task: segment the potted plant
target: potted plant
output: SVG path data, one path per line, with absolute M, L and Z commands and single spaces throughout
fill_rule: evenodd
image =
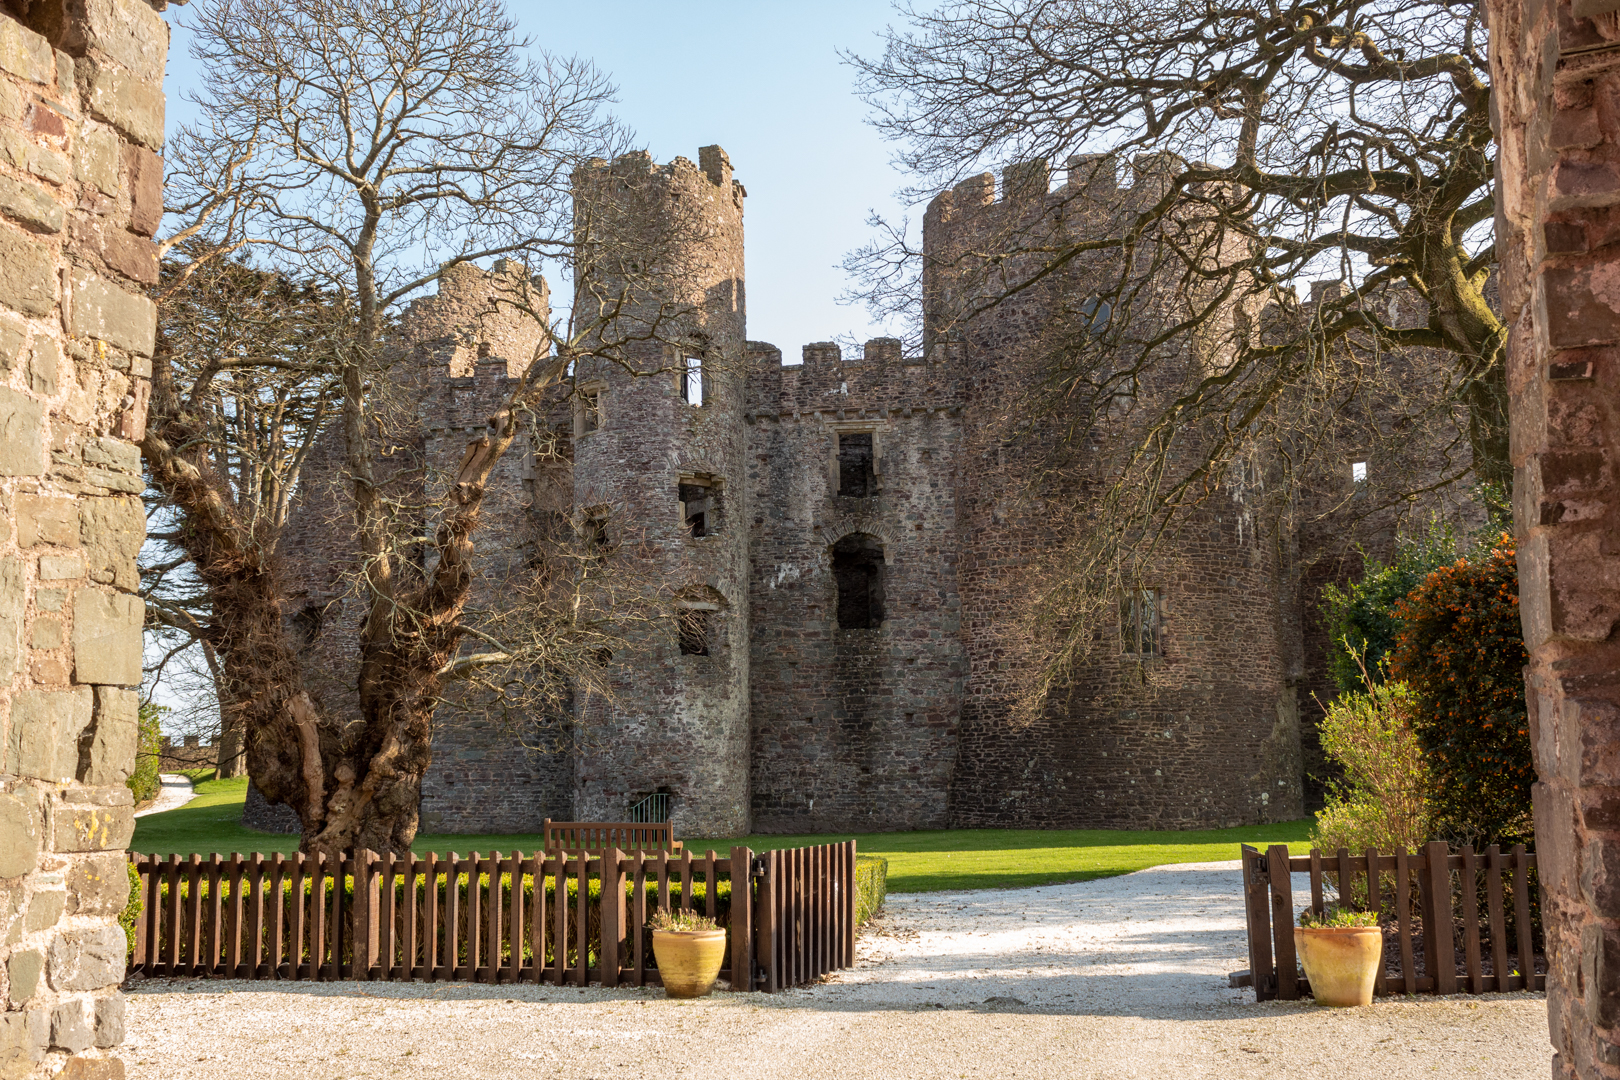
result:
M 713 919 L 688 911 L 668 911 L 660 910 L 648 923 L 653 933 L 653 950 L 657 966 L 666 994 L 673 998 L 694 998 L 706 996 L 712 991 L 725 955 L 727 934 Z
M 1320 918 L 1310 910 L 1303 911 L 1294 932 L 1295 946 L 1315 1000 L 1320 1005 L 1340 1007 L 1370 1005 L 1379 965 L 1383 963 L 1383 935 L 1376 912 L 1359 912 L 1329 907 Z

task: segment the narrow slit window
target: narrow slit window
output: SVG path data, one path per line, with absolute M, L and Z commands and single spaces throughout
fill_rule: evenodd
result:
M 704 405 L 703 361 L 699 356 L 685 356 L 681 372 L 681 396 L 686 405 L 698 407 Z
M 1140 656 L 1162 656 L 1162 595 L 1157 588 L 1129 590 L 1121 600 L 1121 622 L 1124 654 Z
M 876 495 L 876 478 L 874 466 L 874 438 L 871 432 L 858 433 L 840 433 L 838 437 L 838 453 L 839 495 L 845 497 L 864 498 Z
M 712 621 L 713 611 L 696 608 L 682 608 L 678 615 L 679 650 L 682 655 L 711 656 Z
M 1358 484 L 1367 482 L 1368 472 L 1368 463 L 1364 461 L 1353 462 L 1351 468 L 1353 482 Z

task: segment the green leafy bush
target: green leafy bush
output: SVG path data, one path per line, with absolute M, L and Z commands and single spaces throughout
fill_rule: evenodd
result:
M 168 708 L 148 702 L 141 704 L 138 715 L 138 727 L 137 748 L 134 771 L 126 782 L 133 794 L 136 805 L 146 802 L 155 796 L 161 786 L 159 778 L 159 754 L 161 747 L 160 717 Z
M 136 943 L 136 925 L 142 911 L 141 894 L 141 878 L 133 863 L 125 862 L 129 883 L 129 891 L 126 906 L 120 914 L 118 920 L 126 935 L 128 954 L 133 955 Z
M 1479 845 L 1527 840 L 1531 835 L 1531 787 L 1534 781 L 1522 671 L 1527 661 L 1520 623 L 1516 555 L 1511 538 L 1504 534 L 1496 545 L 1433 571 L 1396 609 L 1402 624 L 1390 665 L 1392 674 L 1410 684 L 1418 703 L 1412 727 L 1427 757 L 1430 782 L 1429 801 L 1438 826 L 1449 840 Z
M 1372 846 L 1383 852 L 1414 851 L 1431 838 L 1433 824 L 1427 797 L 1429 778 L 1421 746 L 1414 730 L 1416 696 L 1406 683 L 1392 680 L 1379 684 L 1366 677 L 1363 691 L 1344 693 L 1330 703 L 1318 733 L 1326 756 L 1339 767 L 1340 777 L 1329 784 L 1326 807 L 1317 813 L 1311 844 L 1328 852 L 1343 848 L 1359 853 Z
M 1435 569 L 1456 559 L 1457 543 L 1451 528 L 1436 524 L 1421 539 L 1401 542 L 1396 559 L 1387 565 L 1368 558 L 1362 579 L 1341 587 L 1329 583 L 1322 591 L 1321 614 L 1333 642 L 1329 657 L 1329 673 L 1339 691 L 1353 693 L 1366 689 L 1364 674 L 1376 683 L 1385 677 L 1388 657 L 1393 652 L 1401 623 L 1396 607 Z
M 884 857 L 872 855 L 858 855 L 856 869 L 856 925 L 863 925 L 880 910 L 886 898 L 887 884 L 888 860 Z

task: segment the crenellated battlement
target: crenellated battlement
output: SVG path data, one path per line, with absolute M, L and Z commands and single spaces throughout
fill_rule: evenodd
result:
M 730 194 L 738 208 L 747 191 L 734 177 L 729 155 L 718 144 L 699 148 L 697 164 L 683 156 L 676 156 L 664 165 L 658 165 L 648 151 L 640 150 L 620 154 L 610 162 L 602 158 L 593 158 L 573 173 L 572 180 L 576 190 L 611 179 L 629 183 L 661 183 L 676 191 L 694 191 L 704 185 Z
M 840 412 L 851 413 L 953 409 L 962 405 L 962 392 L 956 364 L 903 355 L 901 340 L 890 337 L 869 339 L 858 356 L 845 357 L 841 346 L 834 342 L 814 342 L 801 347 L 801 363 L 788 364 L 779 348 L 765 342 L 749 342 L 749 415 L 758 416 L 812 412 Z

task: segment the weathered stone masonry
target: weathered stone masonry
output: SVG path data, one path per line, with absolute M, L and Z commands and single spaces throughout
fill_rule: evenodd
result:
M 500 509 L 477 541 L 493 582 L 519 557 L 517 509 L 604 520 L 615 541 L 632 537 L 674 599 L 698 605 L 710 629 L 706 656 L 677 651 L 674 636 L 613 660 L 617 700 L 587 717 L 577 747 L 549 758 L 518 747 L 511 729 L 475 713 L 445 720 L 422 796 L 423 828 L 435 831 L 531 830 L 547 817 L 618 818 L 648 793 L 673 794 L 676 827 L 690 835 L 988 825 L 1198 826 L 1301 816 L 1297 617 L 1284 568 L 1257 535 L 1240 491 L 1193 523 L 1159 564 L 1163 654 L 1146 660 L 1103 655 L 1071 708 L 1028 723 L 1012 721 L 1013 635 L 1031 561 L 1054 540 L 1049 519 L 1022 499 L 1030 465 L 1004 431 L 1006 404 L 1021 392 L 1016 354 L 1043 312 L 1014 307 L 917 357 L 902 357 L 898 341 L 877 338 L 851 359 L 827 342 L 804 347 L 802 364 L 785 365 L 774 345 L 746 341 L 741 190 L 718 146 L 661 167 L 639 153 L 587 172 L 576 183 L 620 183 L 626 220 L 597 226 L 629 236 L 668 206 L 700 207 L 711 231 L 671 257 L 690 262 L 686 322 L 672 338 L 702 341 L 703 403 L 682 400 L 681 357 L 664 344 L 637 343 L 626 358 L 636 375 L 612 364 L 576 375 L 598 410 L 589 426 L 550 416 L 544 424 L 572 432 L 546 455 L 514 449 L 492 488 Z M 477 317 L 501 277 L 459 267 L 406 319 L 425 363 L 416 406 L 428 472 L 448 466 L 510 387 L 509 376 L 533 346 L 519 331 Z M 287 548 L 313 603 L 340 614 L 344 568 L 326 559 L 344 546 L 322 521 L 342 521 L 336 506 L 296 513 Z M 993 178 L 978 178 L 931 207 L 926 241 L 937 250 L 1001 213 L 1022 213 L 1028 193 L 998 200 Z M 840 595 L 859 577 L 872 623 L 841 619 Z M 321 667 L 342 674 L 349 629 L 320 640 Z M 710 517 L 695 536 L 680 507 L 700 494 Z M 847 487 L 843 470 L 859 459 L 859 481 Z
M 1504 312 L 1510 326 L 1509 373 L 1521 612 L 1530 661 L 1525 675 L 1537 776 L 1535 792 L 1536 829 L 1549 967 L 1548 1002 L 1555 1077 L 1620 1078 L 1620 639 L 1620 473 L 1620 231 L 1620 3 L 1611 0 L 1493 0 L 1489 5 L 1495 119 L 1499 144 L 1497 228 Z
M 156 315 L 143 287 L 157 280 L 155 233 L 162 210 L 163 75 L 169 31 L 152 6 L 130 0 L 90 0 L 72 4 L 6 5 L 0 16 L 0 1003 L 0 1077 L 122 1078 L 123 1066 L 111 1052 L 123 1039 L 124 933 L 115 922 L 129 895 L 123 852 L 134 824 L 126 777 L 133 766 L 143 618 L 134 560 L 145 534 L 138 441 L 145 421 Z

